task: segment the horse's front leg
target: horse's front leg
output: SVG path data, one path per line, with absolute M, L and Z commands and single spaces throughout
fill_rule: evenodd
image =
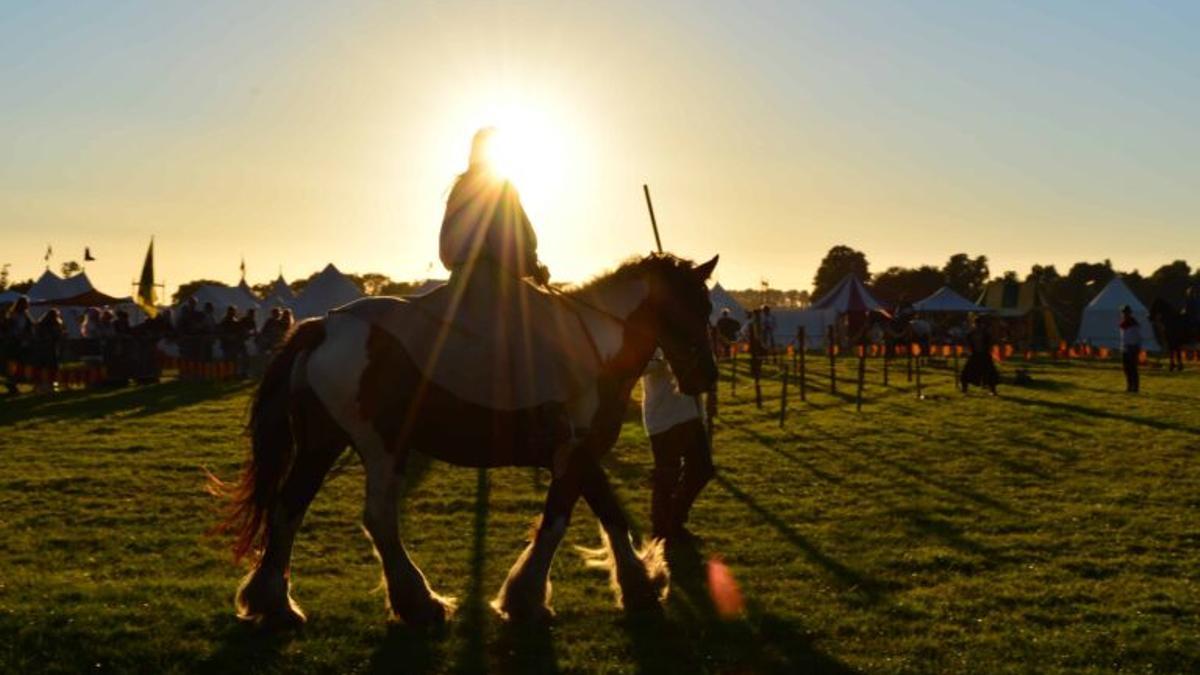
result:
M 382 564 L 387 597 L 387 606 L 392 615 L 411 625 L 435 625 L 443 623 L 454 608 L 454 600 L 440 596 L 431 590 L 425 577 L 409 556 L 400 537 L 399 522 L 399 507 L 401 474 L 396 456 L 383 450 L 380 444 L 372 443 L 363 453 L 367 487 L 363 520 L 365 529 Z
M 669 586 L 669 573 L 662 539 L 654 539 L 639 550 L 635 548 L 627 519 L 602 467 L 594 460 L 584 467 L 581 487 L 583 496 L 601 524 L 604 547 L 598 551 L 585 551 L 589 565 L 606 568 L 610 571 L 610 582 L 616 597 L 617 605 L 631 611 L 659 608 L 660 601 L 665 599 Z
M 570 461 L 561 476 L 552 477 L 543 513 L 533 539 L 522 552 L 510 570 L 497 596 L 490 605 L 504 618 L 514 620 L 544 620 L 554 616 L 550 606 L 551 588 L 549 573 L 554 556 L 565 535 L 573 509 L 581 494 L 582 465 L 577 461 Z

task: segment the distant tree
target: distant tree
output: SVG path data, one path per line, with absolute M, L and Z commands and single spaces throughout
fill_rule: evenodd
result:
M 14 292 L 23 294 L 28 292 L 35 282 L 33 279 L 26 279 L 25 281 L 14 283 L 10 283 L 7 290 Z
M 273 282 L 266 283 L 262 283 L 254 284 L 250 286 L 252 292 L 259 298 L 266 298 L 270 293 L 273 286 Z
M 1148 282 L 1154 298 L 1162 298 L 1177 308 L 1181 308 L 1185 300 L 1187 288 L 1192 284 L 1191 269 L 1187 262 L 1182 260 L 1177 260 L 1169 264 L 1161 266 L 1150 275 Z
M 207 279 L 197 279 L 180 285 L 172 297 L 172 304 L 177 304 L 184 301 L 195 293 L 200 287 L 208 285 L 221 286 L 227 285 L 218 281 Z
M 831 248 L 821 262 L 814 278 L 812 294 L 813 298 L 820 298 L 832 290 L 836 284 L 848 275 L 852 275 L 865 283 L 870 278 L 868 261 L 864 253 L 844 245 L 839 245 Z
M 892 267 L 874 276 L 872 283 L 872 289 L 880 300 L 890 306 L 896 306 L 903 302 L 914 302 L 931 295 L 944 285 L 944 273 L 936 267 L 925 265 L 918 268 L 910 268 Z
M 1011 283 L 1019 283 L 1019 275 L 1014 271 L 1010 270 L 1005 272 L 1001 275 L 1000 279 L 1006 282 Z
M 1052 284 L 1061 278 L 1061 276 L 1053 264 L 1045 266 L 1038 264 L 1034 264 L 1029 274 L 1026 278 L 1027 281 L 1034 281 L 1044 286 Z
M 990 273 L 986 256 L 980 255 L 973 259 L 965 253 L 958 253 L 951 256 L 942 269 L 945 285 L 970 300 L 975 301 L 981 295 Z
M 0 268 L 0 291 L 4 291 L 8 288 L 9 282 L 9 273 L 10 264 L 5 262 Z
M 73 260 L 62 262 L 61 267 L 61 275 L 64 277 L 69 277 L 74 275 L 80 273 L 83 269 L 80 263 Z

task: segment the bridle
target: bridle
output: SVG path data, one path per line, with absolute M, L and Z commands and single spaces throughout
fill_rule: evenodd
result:
M 662 342 L 659 335 L 609 311 L 552 286 L 542 286 L 551 294 L 568 302 L 590 310 L 618 324 L 624 330 L 642 334 L 645 337 L 654 338 L 656 342 Z M 686 357 L 680 362 L 682 367 L 680 371 L 674 373 L 677 381 L 683 381 L 690 375 L 700 368 L 700 360 L 708 347 L 707 345 L 688 345 L 684 350 Z M 586 337 L 598 364 L 602 365 L 604 362 L 595 339 L 581 315 L 576 309 L 575 314 Z

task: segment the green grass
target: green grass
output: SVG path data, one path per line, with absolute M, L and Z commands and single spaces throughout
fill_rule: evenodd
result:
M 596 546 L 596 522 L 582 504 L 552 572 L 557 618 L 549 628 L 506 626 L 486 606 L 521 547 L 547 487 L 546 473 L 518 469 L 482 472 L 417 462 L 405 508 L 405 542 L 437 591 L 458 596 L 460 611 L 442 634 L 422 634 L 386 622 L 377 564 L 359 527 L 362 473 L 353 463 L 322 489 L 299 538 L 294 563 L 295 596 L 311 617 L 302 631 L 273 637 L 242 626 L 233 617 L 232 594 L 239 575 L 220 543 L 203 535 L 216 519 L 201 467 L 231 478 L 243 456 L 238 432 L 250 390 L 246 386 L 170 383 L 148 388 L 21 397 L 0 402 L 0 672 L 456 671 L 789 672 L 810 670 L 882 672 L 1200 672 L 1200 437 L 1200 375 L 1147 371 L 1141 396 L 1126 396 L 1115 364 L 1038 363 L 1031 387 L 1002 386 L 1001 397 L 955 395 L 946 369 L 925 370 L 926 399 L 918 400 L 899 362 L 886 389 L 873 362 L 863 412 L 854 412 L 851 361 L 842 362 L 840 395 L 829 395 L 826 362 L 810 358 L 808 401 L 801 403 L 793 385 L 787 424 L 779 428 L 777 379 L 766 383 L 767 410 L 755 409 L 748 381 L 739 377 L 736 401 L 723 381 L 716 444 L 719 475 L 699 500 L 692 519 L 705 558 L 719 556 L 731 567 L 748 602 L 744 619 L 718 621 L 706 593 L 702 560 L 676 555 L 672 591 L 663 617 L 627 617 L 615 609 L 604 575 L 584 567 L 571 545 Z M 640 424 L 630 421 L 607 465 L 633 521 L 646 526 L 650 454 Z

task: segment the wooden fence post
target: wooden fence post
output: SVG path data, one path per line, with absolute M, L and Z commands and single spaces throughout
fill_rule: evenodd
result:
M 787 396 L 789 373 L 789 368 L 785 362 L 782 367 L 782 386 L 780 404 L 780 410 L 779 423 L 781 428 L 785 425 L 787 406 Z
M 830 326 L 828 330 L 827 346 L 829 358 L 830 370 L 830 393 L 836 395 L 837 391 L 836 354 L 835 336 L 834 327 Z
M 806 401 L 806 329 L 802 326 L 799 330 L 799 369 L 798 373 L 801 401 Z
M 859 350 L 858 377 L 856 400 L 856 412 L 861 412 L 864 386 L 865 372 L 865 367 L 867 352 L 867 345 L 865 331 L 860 338 Z
M 736 341 L 731 344 L 732 353 L 731 364 L 731 398 L 736 398 L 737 368 L 737 362 L 738 344 Z
M 918 399 L 923 399 L 921 377 L 921 354 L 917 353 L 915 356 L 916 360 L 915 370 L 916 386 L 916 394 Z M 915 344 L 910 347 L 910 352 L 920 348 L 919 346 Z

